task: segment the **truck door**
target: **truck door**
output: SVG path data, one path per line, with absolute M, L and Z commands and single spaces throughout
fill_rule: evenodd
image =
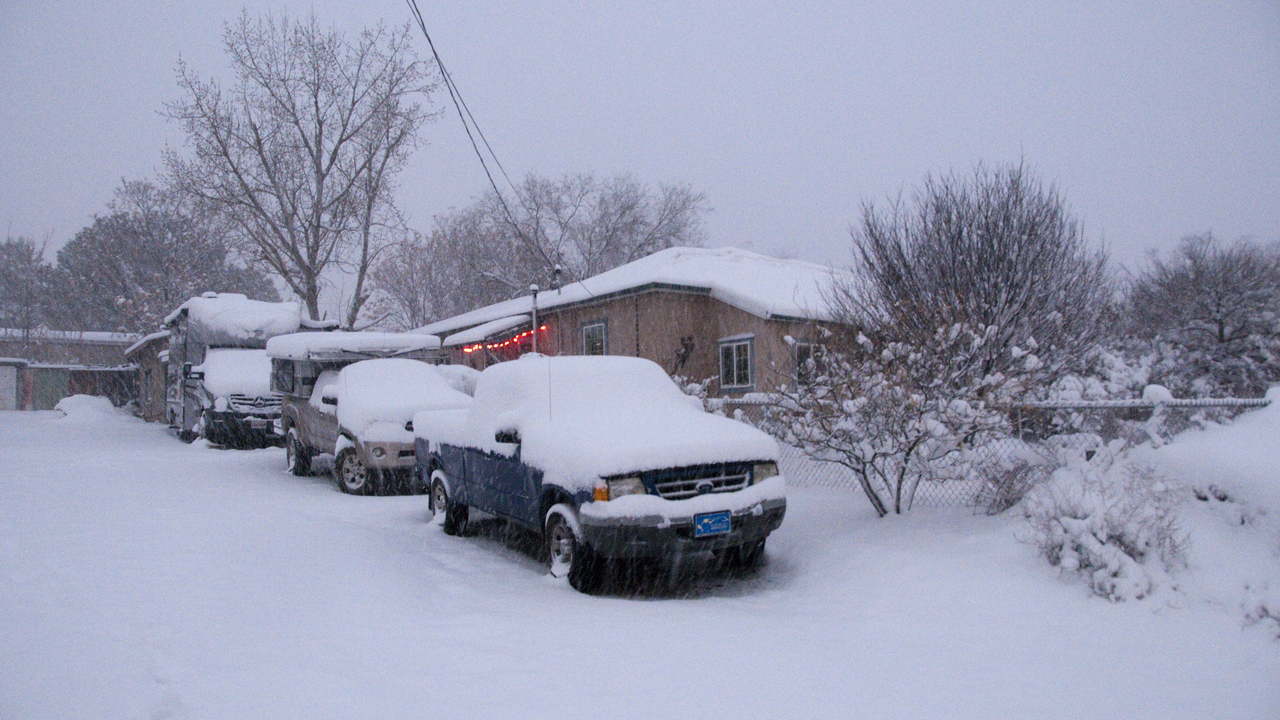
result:
M 530 470 L 520 459 L 519 445 L 514 445 L 510 455 L 474 450 L 468 451 L 466 473 L 477 492 L 473 499 L 481 510 L 506 517 L 529 526 L 531 519 L 527 513 L 528 497 L 528 478 Z

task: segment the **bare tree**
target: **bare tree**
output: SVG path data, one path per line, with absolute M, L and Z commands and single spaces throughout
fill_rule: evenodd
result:
M 224 225 L 218 217 L 209 215 L 180 192 L 145 181 L 123 181 L 110 205 L 108 214 L 98 217 L 58 251 L 55 281 L 60 296 L 58 325 L 64 329 L 148 332 L 158 327 L 162 318 L 187 299 L 206 291 L 243 293 L 259 300 L 278 301 L 276 288 L 262 272 L 237 263 L 223 239 Z
M 236 79 L 226 92 L 217 81 L 202 79 L 182 62 L 177 69 L 183 99 L 165 106 L 167 115 L 183 124 L 191 158 L 169 151 L 165 162 L 180 187 L 226 213 L 234 239 L 247 254 L 279 276 L 306 305 L 312 316 L 317 318 L 325 270 L 335 265 L 353 273 L 357 283 L 346 314 L 351 325 L 370 295 L 364 287 L 368 272 L 401 219 L 393 203 L 394 179 L 417 144 L 419 127 L 434 116 L 422 102 L 435 87 L 434 66 L 416 60 L 407 25 L 394 32 L 380 25 L 351 39 L 336 30 L 322 30 L 313 14 L 305 22 L 267 16 L 254 20 L 244 11 L 237 22 L 225 26 L 224 42 Z
M 430 237 L 416 236 L 408 245 L 388 257 L 372 278 L 379 293 L 379 307 L 401 321 L 434 320 L 525 293 L 531 282 L 546 286 L 558 265 L 564 282 L 588 277 L 676 245 L 697 246 L 705 242 L 701 221 L 707 210 L 706 198 L 685 185 L 662 185 L 653 190 L 626 174 L 599 181 L 590 174 L 563 177 L 558 182 L 532 175 L 523 181 L 514 200 L 487 193 L 470 206 L 438 216 Z M 425 288 L 419 284 L 429 275 L 432 280 Z M 400 305 L 388 311 L 388 303 Z
M 1114 287 L 1103 250 L 1091 248 L 1057 189 L 1034 178 L 1022 163 L 990 169 L 980 164 L 970 176 L 927 177 L 908 208 L 899 200 L 884 214 L 869 203 L 864 205 L 862 228 L 853 231 L 856 281 L 836 287 L 834 300 L 843 319 L 883 338 L 920 342 L 932 337 L 939 329 L 960 323 L 988 336 L 979 370 L 985 375 L 1000 373 L 1038 382 L 1077 366 L 1107 333 Z
M 1280 335 L 1280 251 L 1261 247 L 1243 240 L 1225 247 L 1210 233 L 1185 237 L 1169 261 L 1152 254 L 1148 267 L 1140 273 L 1130 292 L 1130 306 L 1140 332 L 1150 335 L 1165 334 L 1196 343 L 1230 344 L 1254 335 Z
M 1280 382 L 1280 246 L 1263 247 L 1243 240 L 1225 246 L 1209 233 L 1186 237 L 1167 260 L 1153 254 L 1147 267 L 1139 273 L 1129 290 L 1127 306 L 1133 337 L 1143 344 L 1136 352 L 1149 355 L 1154 372 L 1153 382 L 1161 382 L 1180 394 L 1261 395 L 1270 384 Z

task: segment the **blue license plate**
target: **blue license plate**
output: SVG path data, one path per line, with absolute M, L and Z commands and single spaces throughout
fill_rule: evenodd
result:
M 725 534 L 731 530 L 731 518 L 729 510 L 719 512 L 696 515 L 694 519 L 694 537 L 699 538 Z

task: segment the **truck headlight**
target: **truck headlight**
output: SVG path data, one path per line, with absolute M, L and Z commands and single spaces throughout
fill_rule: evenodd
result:
M 752 478 L 752 483 L 754 484 L 778 475 L 778 468 L 776 462 L 763 462 L 761 463 L 755 463 L 753 467 Z
M 383 459 L 386 455 L 386 450 L 381 447 L 374 447 L 371 451 L 372 456 L 376 459 Z
M 606 481 L 609 499 L 615 499 L 626 495 L 645 494 L 647 491 L 643 482 L 640 477 L 629 477 L 610 479 Z

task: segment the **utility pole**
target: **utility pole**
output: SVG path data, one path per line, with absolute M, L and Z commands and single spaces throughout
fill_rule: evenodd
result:
M 537 306 L 537 295 L 539 291 L 539 286 L 533 283 L 529 288 L 532 295 L 532 352 L 536 354 L 538 351 L 538 342 L 537 333 L 538 329 Z

